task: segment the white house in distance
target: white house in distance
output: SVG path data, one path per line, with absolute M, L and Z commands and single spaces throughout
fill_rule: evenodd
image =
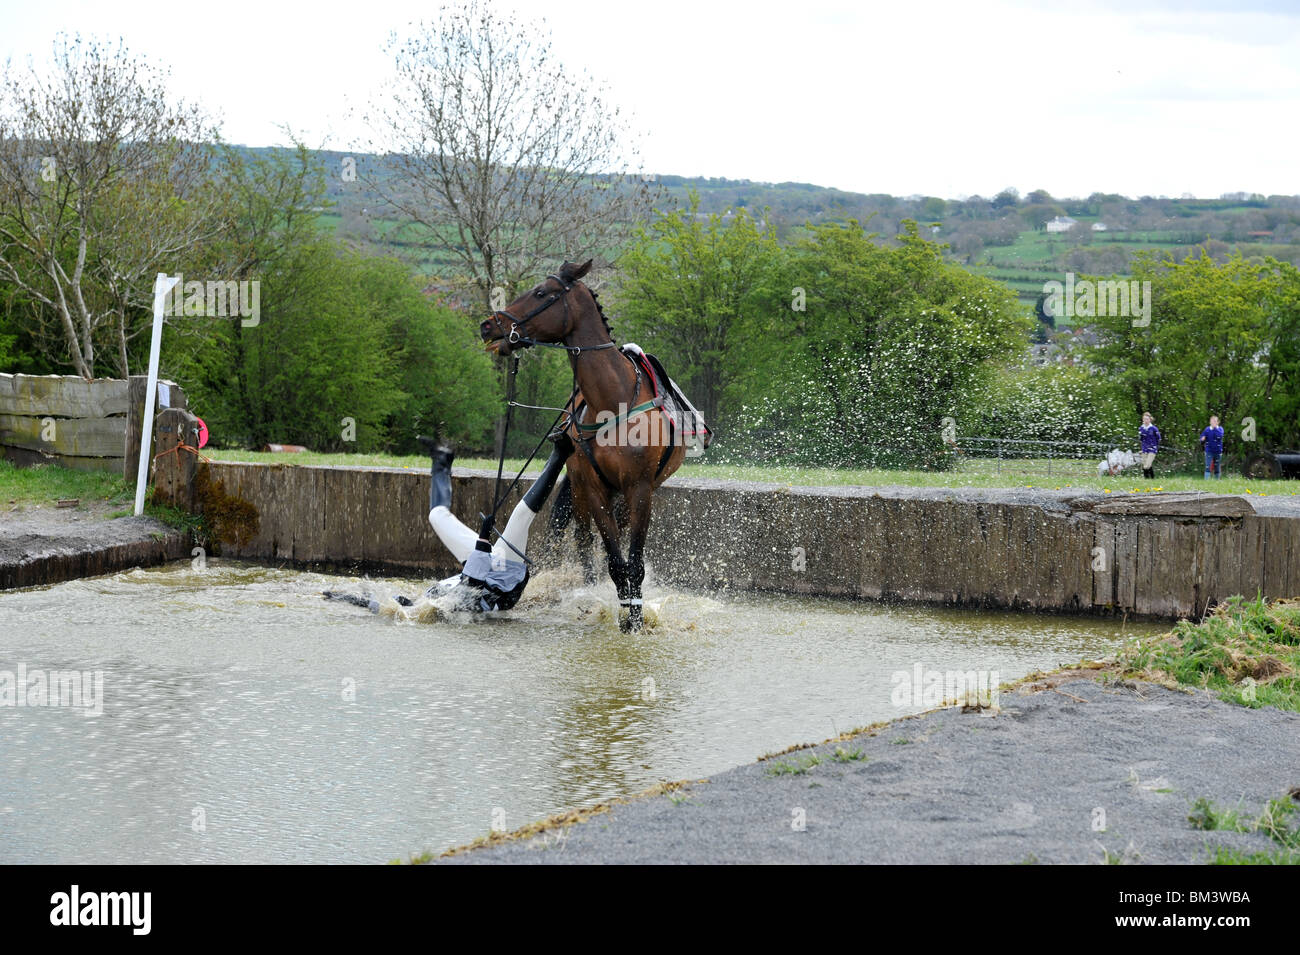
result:
M 1072 229 L 1076 224 L 1076 220 L 1067 216 L 1056 216 L 1045 224 L 1045 230 L 1048 232 L 1066 232 Z
M 1104 232 L 1108 230 L 1108 228 L 1106 224 L 1102 222 L 1094 222 L 1091 226 L 1091 230 L 1094 232 Z

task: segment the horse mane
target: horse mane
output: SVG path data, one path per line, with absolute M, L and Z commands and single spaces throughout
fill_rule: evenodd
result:
M 555 276 L 565 285 L 580 284 L 587 290 L 592 299 L 605 330 L 612 340 L 614 340 L 612 327 L 599 301 L 597 293 L 587 284 L 580 281 L 581 277 L 586 275 L 592 263 L 592 259 L 580 266 L 566 260 L 561 266 Z
M 592 298 L 605 329 L 611 340 L 615 340 L 611 325 L 600 303 L 596 292 L 583 282 L 583 287 L 587 289 Z

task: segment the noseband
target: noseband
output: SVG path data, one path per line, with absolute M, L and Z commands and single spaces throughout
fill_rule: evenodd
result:
M 561 287 L 561 291 L 550 293 L 546 300 L 535 307 L 526 315 L 519 319 L 504 309 L 493 311 L 492 318 L 498 329 L 511 346 L 530 347 L 534 345 L 549 347 L 563 348 L 575 357 L 586 351 L 597 350 L 614 347 L 613 341 L 599 345 L 583 347 L 566 345 L 562 342 L 543 342 L 521 335 L 520 331 L 531 320 L 547 310 L 558 301 L 563 300 L 576 283 L 567 283 L 557 274 L 548 274 L 547 278 L 555 280 Z M 510 329 L 507 333 L 501 319 L 504 317 L 510 321 Z M 566 316 L 568 308 L 567 301 L 565 301 Z

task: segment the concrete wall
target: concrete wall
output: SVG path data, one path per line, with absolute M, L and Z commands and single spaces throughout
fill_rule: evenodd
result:
M 1275 597 L 1300 595 L 1300 505 L 1280 500 L 1254 506 L 1242 497 L 1183 494 L 1110 495 L 974 489 L 816 488 L 677 478 L 657 491 L 647 559 L 654 578 L 668 582 L 811 594 L 1062 612 L 1125 613 L 1164 618 L 1203 613 L 1206 604 L 1237 593 Z M 244 547 L 224 549 L 229 556 L 299 565 L 435 576 L 457 569 L 426 523 L 429 475 L 414 471 L 214 463 L 211 474 L 260 511 L 260 533 Z M 454 510 L 471 526 L 490 503 L 492 475 L 458 470 L 453 483 Z M 534 526 L 529 552 L 546 562 L 557 559 L 543 515 Z

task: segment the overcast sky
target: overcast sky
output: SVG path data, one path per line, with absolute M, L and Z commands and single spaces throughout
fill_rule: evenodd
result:
M 644 134 L 644 167 L 651 172 L 812 183 L 863 192 L 960 196 L 1042 188 L 1062 197 L 1101 191 L 1128 194 L 1217 196 L 1227 191 L 1300 194 L 1300 2 L 1076 0 L 1067 5 L 1010 0 L 935 3 L 903 2 L 645 0 L 641 3 L 516 1 L 493 5 L 547 20 L 561 61 L 604 80 Z M 283 142 L 278 126 L 287 122 L 314 144 L 349 150 L 367 141 L 348 110 L 361 107 L 393 67 L 382 50 L 388 34 L 436 11 L 434 0 L 343 0 L 337 3 L 281 4 L 274 0 L 191 3 L 0 0 L 0 59 L 45 61 L 58 31 L 125 39 L 130 50 L 172 70 L 173 89 L 221 116 L 227 141 L 261 145 Z

